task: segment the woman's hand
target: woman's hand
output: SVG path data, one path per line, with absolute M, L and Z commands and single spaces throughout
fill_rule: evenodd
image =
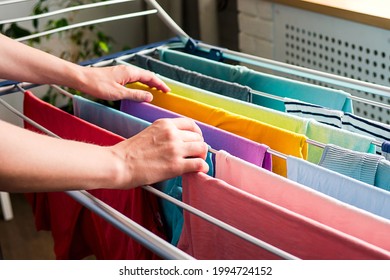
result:
M 204 141 L 201 132 L 199 128 L 193 120 L 185 118 L 178 118 L 174 119 L 160 119 L 154 122 L 152 125 L 133 137 L 114 146 L 109 148 L 112 152 L 120 161 L 122 165 L 122 170 L 119 180 L 119 188 L 128 188 L 155 183 L 164 180 L 172 178 L 190 172 L 207 172 L 209 168 L 205 160 L 207 154 L 208 146 Z
M 136 67 L 131 66 L 117 65 L 119 66 L 101 67 L 84 67 L 83 72 L 84 74 L 80 85 L 75 85 L 74 87 L 85 93 L 87 93 L 100 99 L 111 100 L 130 99 L 136 101 L 143 101 L 150 102 L 153 98 L 152 94 L 146 91 L 131 89 L 124 86 L 126 84 L 138 81 L 147 85 L 158 89 L 164 92 L 170 91 L 169 87 L 152 72 Z

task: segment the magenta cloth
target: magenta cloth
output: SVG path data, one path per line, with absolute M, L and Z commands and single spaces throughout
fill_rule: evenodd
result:
M 197 121 L 196 122 L 202 131 L 206 143 L 213 148 L 217 150 L 223 150 L 227 151 L 231 154 L 251 163 L 264 168 L 268 170 L 272 170 L 272 158 L 271 154 L 267 152 L 268 146 L 258 143 L 237 135 Z M 140 103 L 127 100 L 121 100 L 121 111 L 150 122 L 153 122 L 158 119 L 165 118 L 172 118 L 183 117 L 183 116 L 165 109 L 159 107 L 149 103 Z
M 50 230 L 53 236 L 56 259 L 80 259 L 90 255 L 95 255 L 97 259 L 160 259 L 156 255 L 148 250 L 124 233 L 74 200 L 64 192 L 52 192 L 50 193 L 37 193 L 29 194 L 28 198 L 32 205 L 36 224 L 38 230 Z M 37 98 L 30 92 L 26 92 L 24 99 L 24 114 L 62 138 L 92 143 L 104 146 L 112 145 L 124 140 L 124 138 L 87 122 L 65 112 Z M 140 188 L 126 190 L 116 190 L 102 189 L 88 191 L 92 194 L 131 219 L 161 237 L 165 238 L 163 225 L 160 219 L 160 212 L 156 196 Z M 25 128 L 41 133 L 42 132 L 25 122 Z
M 223 151 L 219 151 L 216 155 L 215 173 L 215 177 L 222 180 L 231 185 L 280 206 L 329 226 L 379 247 L 384 249 L 390 252 L 390 240 L 387 235 L 390 231 L 390 221 L 345 203 L 288 179 L 248 163 Z
M 389 252 L 356 238 L 303 216 L 234 187 L 219 179 L 214 178 L 202 173 L 190 173 L 183 176 L 183 202 L 188 204 L 220 220 L 280 249 L 302 259 L 322 259 L 326 260 L 335 259 L 390 259 Z M 218 260 L 227 259 L 237 260 L 242 259 L 281 259 L 277 255 L 248 242 L 212 224 L 197 216 L 184 211 L 184 225 L 182 235 L 177 247 L 199 259 L 214 259 Z

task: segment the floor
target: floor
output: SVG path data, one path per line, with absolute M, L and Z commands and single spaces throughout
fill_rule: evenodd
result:
M 11 194 L 11 201 L 14 214 L 14 218 L 9 221 L 5 221 L 2 217 L 2 213 L 0 213 L 0 259 L 13 260 L 50 260 L 55 259 L 53 251 L 53 243 L 50 232 L 44 231 L 36 231 L 32 212 L 30 206 L 27 202 L 22 194 Z

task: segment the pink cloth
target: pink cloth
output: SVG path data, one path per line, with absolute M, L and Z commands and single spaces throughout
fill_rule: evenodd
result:
M 71 198 L 66 193 L 60 192 L 38 193 L 29 194 L 28 198 L 32 205 L 36 224 L 38 230 L 51 230 L 54 242 L 54 249 L 57 259 L 80 259 L 92 254 L 98 259 L 158 259 L 158 257 L 121 231 Z M 62 138 L 92 143 L 104 146 L 112 145 L 125 139 L 124 138 L 91 124 L 65 112 L 37 98 L 30 92 L 26 92 L 24 100 L 24 114 Z M 165 238 L 163 227 L 160 218 L 159 206 L 156 196 L 139 188 L 127 190 L 113 190 L 103 189 L 89 191 L 95 196 L 133 220 L 159 236 Z M 36 132 L 43 133 L 27 123 L 25 123 L 25 127 Z
M 325 195 L 312 189 L 292 181 L 276 174 L 257 167 L 242 160 L 223 151 L 219 151 L 216 155 L 215 171 L 216 171 L 215 177 L 220 179 L 242 190 L 250 193 L 261 198 L 331 227 L 363 240 L 386 250 L 390 251 L 390 221 Z
M 204 212 L 299 258 L 304 259 L 390 259 L 390 254 L 386 251 L 373 245 L 322 224 L 234 187 L 221 180 L 210 177 L 203 173 L 191 173 L 183 176 L 183 201 Z M 201 218 L 184 211 L 184 228 L 178 247 L 198 259 L 278 259 L 279 257 L 236 236 L 224 230 L 209 223 Z

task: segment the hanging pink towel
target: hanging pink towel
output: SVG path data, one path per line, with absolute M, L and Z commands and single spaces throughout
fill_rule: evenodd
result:
M 37 230 L 51 230 L 54 241 L 54 248 L 57 259 L 80 259 L 93 254 L 98 259 L 158 259 L 158 257 L 121 231 L 71 198 L 66 193 L 61 192 L 33 193 L 28 196 L 33 208 Z M 112 145 L 125 139 L 80 119 L 57 108 L 37 98 L 30 92 L 26 92 L 24 100 L 24 114 L 62 138 L 92 143 L 103 146 Z M 160 215 L 157 198 L 153 195 L 139 188 L 128 190 L 116 190 L 102 189 L 89 192 L 133 220 L 159 236 L 165 238 L 163 226 L 160 220 Z M 26 128 L 37 132 L 41 132 L 27 123 L 24 124 Z
M 241 160 L 241 159 L 231 155 L 224 151 L 219 151 L 216 155 L 215 171 L 216 171 L 215 177 L 222 180 L 231 185 L 280 206 L 353 236 L 384 249 L 390 252 L 390 240 L 387 235 L 390 231 L 390 221 L 345 203 L 300 184 Z
M 219 179 L 214 178 L 202 173 L 191 173 L 183 176 L 183 202 L 188 204 L 210 215 L 299 258 L 306 259 L 390 259 L 390 253 L 373 245 L 334 229 L 253 195 L 238 189 Z M 184 211 L 184 228 L 178 247 L 198 259 L 279 259 L 276 255 L 246 241 L 208 222 L 201 218 Z

